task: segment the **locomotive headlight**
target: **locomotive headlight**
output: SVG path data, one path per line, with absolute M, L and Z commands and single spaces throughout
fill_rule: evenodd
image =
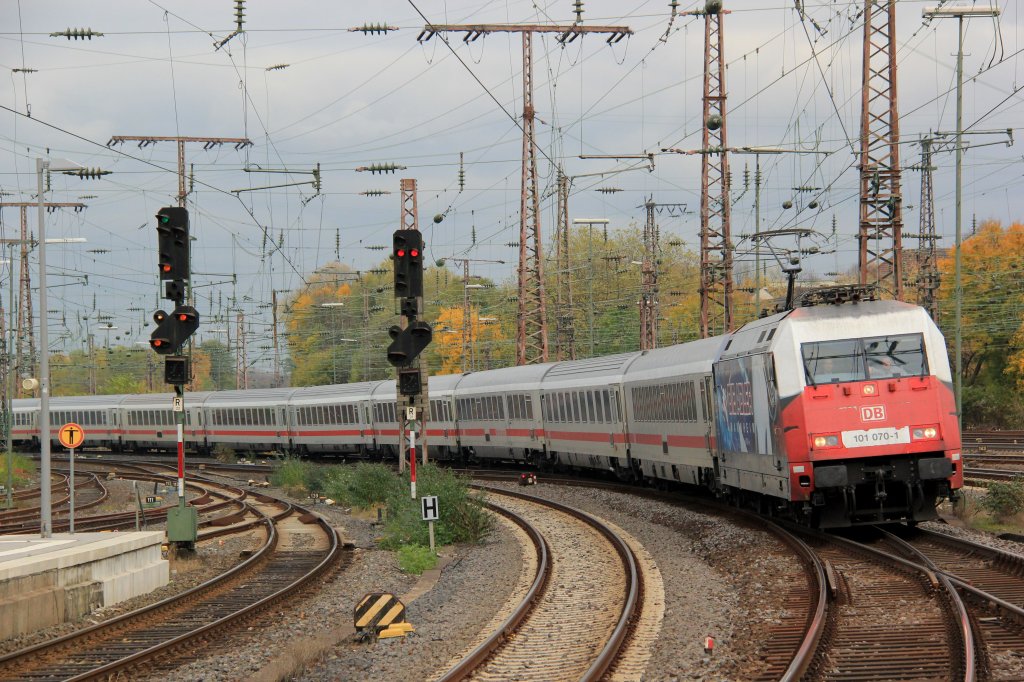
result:
M 865 384 L 862 388 L 863 395 L 870 396 L 875 395 L 877 390 L 875 384 Z
M 826 435 L 820 435 L 814 436 L 813 441 L 812 440 L 814 447 L 819 448 L 837 447 L 839 444 L 839 437 L 835 434 L 828 434 Z
M 912 436 L 913 440 L 935 440 L 938 436 L 938 430 L 936 426 L 919 426 L 912 429 Z

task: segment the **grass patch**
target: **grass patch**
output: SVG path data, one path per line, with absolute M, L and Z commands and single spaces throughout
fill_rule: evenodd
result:
M 416 575 L 420 575 L 425 571 L 434 568 L 437 562 L 437 557 L 430 551 L 429 547 L 417 545 L 404 545 L 399 548 L 397 553 L 400 569 L 404 572 Z
M 304 496 L 308 492 L 307 481 L 312 465 L 296 458 L 284 458 L 270 476 L 271 483 L 286 490 L 289 494 L 297 497 Z
M 1024 509 L 1019 508 L 1019 500 L 1017 496 L 1024 487 L 1024 483 L 1015 481 L 1008 485 L 1002 482 L 990 483 L 987 489 L 975 488 L 962 488 L 956 502 L 951 509 L 953 515 L 968 528 L 996 534 L 1005 533 L 1021 534 L 1024 530 Z
M 32 459 L 23 455 L 13 452 L 11 469 L 14 488 L 20 487 L 28 483 L 35 474 L 36 470 L 36 464 Z M 0 485 L 7 486 L 8 470 L 8 460 L 6 452 L 0 453 Z

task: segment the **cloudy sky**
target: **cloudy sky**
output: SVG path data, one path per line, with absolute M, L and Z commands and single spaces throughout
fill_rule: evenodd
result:
M 459 34 L 417 42 L 425 18 L 434 23 L 572 23 L 572 1 L 390 0 L 374 3 L 246 0 L 244 32 L 221 44 L 235 29 L 235 1 L 111 0 L 95 3 L 48 0 L 0 2 L 0 67 L 8 74 L 0 101 L 0 188 L 5 202 L 35 199 L 35 158 L 47 155 L 112 172 L 98 181 L 55 174 L 47 200 L 88 203 L 81 213 L 64 210 L 47 214 L 47 237 L 84 237 L 88 242 L 49 247 L 51 328 L 55 347 L 79 348 L 90 330 L 101 344 L 148 339 L 142 324 L 157 306 L 155 212 L 175 202 L 177 162 L 175 143 L 107 145 L 113 135 L 248 138 L 251 147 L 185 145 L 186 161 L 195 181 L 187 202 L 192 218 L 198 307 L 206 322 L 236 306 L 245 310 L 257 333 L 268 323 L 271 291 L 297 290 L 316 269 L 336 259 L 360 271 L 379 264 L 399 219 L 399 178 L 418 179 L 420 216 L 431 259 L 454 255 L 509 264 L 474 264 L 474 274 L 508 280 L 517 257 L 521 152 L 522 52 L 519 34 L 493 34 L 465 44 Z M 663 148 L 699 148 L 704 19 L 682 14 L 704 4 L 682 1 L 674 18 L 668 0 L 587 0 L 583 24 L 629 26 L 633 35 L 610 47 L 597 35 L 562 46 L 550 35 L 534 39 L 534 76 L 545 240 L 552 234 L 554 162 L 574 177 L 570 216 L 609 219 L 614 228 L 643 222 L 643 199 L 687 204 L 687 213 L 659 216 L 663 239 L 677 238 L 697 248 L 700 157 L 658 153 Z M 762 230 L 799 226 L 821 231 L 824 254 L 807 258 L 804 270 L 823 275 L 856 262 L 862 3 L 808 0 L 803 3 L 727 0 L 725 19 L 729 146 L 770 146 L 815 153 L 762 156 Z M 1004 130 L 1024 123 L 1022 31 L 1018 2 L 993 0 L 1003 16 L 965 21 L 965 124 L 973 133 L 964 173 L 965 216 L 1006 221 L 1023 218 L 1021 146 L 1006 147 Z M 902 166 L 919 164 L 921 135 L 954 129 L 957 21 L 921 19 L 932 2 L 897 2 Z M 732 155 L 733 232 L 737 241 L 754 230 L 753 156 Z M 935 156 L 936 217 L 944 246 L 953 243 L 953 154 Z M 906 231 L 917 232 L 920 172 L 908 169 L 903 176 Z M 19 209 L 1 211 L 3 238 L 17 238 Z M 580 155 L 632 155 L 655 152 L 654 165 L 631 159 L 582 159 Z M 377 163 L 403 164 L 398 173 L 372 175 L 355 169 Z M 104 34 L 88 40 L 49 35 L 87 27 Z M 381 35 L 348 30 L 369 23 L 398 28 Z M 319 194 L 308 183 L 318 163 L 323 177 Z M 4 265 L 2 297 L 6 306 L 9 265 Z M 459 191 L 460 152 L 464 159 L 464 187 Z M 738 278 L 752 266 L 740 258 Z

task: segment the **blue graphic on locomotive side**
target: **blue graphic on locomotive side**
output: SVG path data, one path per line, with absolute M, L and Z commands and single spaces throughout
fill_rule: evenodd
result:
M 777 420 L 779 408 L 771 356 L 754 355 L 728 359 L 715 363 L 713 372 L 714 376 L 717 411 L 716 429 L 719 448 L 724 453 L 772 454 L 778 452 L 771 426 Z

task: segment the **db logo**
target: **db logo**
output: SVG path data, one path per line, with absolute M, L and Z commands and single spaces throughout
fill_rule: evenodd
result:
M 863 406 L 861 409 L 861 417 L 862 421 L 885 421 L 885 411 L 884 406 Z

